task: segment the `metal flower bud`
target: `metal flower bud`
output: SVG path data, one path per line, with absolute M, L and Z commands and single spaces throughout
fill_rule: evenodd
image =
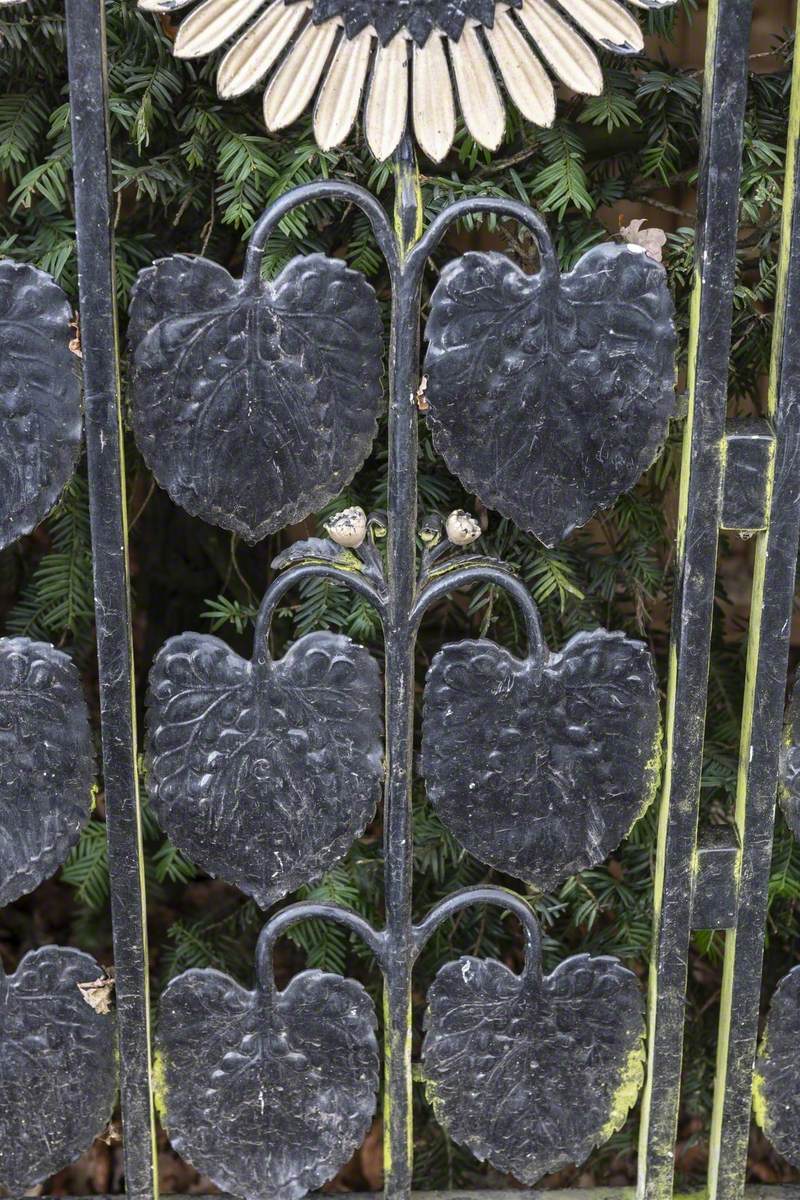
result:
M 354 549 L 360 546 L 365 539 L 367 527 L 367 519 L 364 510 L 359 506 L 354 506 L 343 510 L 331 518 L 330 522 L 324 524 L 325 531 L 334 542 L 343 547 Z
M 481 535 L 481 528 L 477 520 L 465 511 L 459 509 L 451 512 L 446 521 L 446 530 L 449 541 L 453 544 L 459 546 L 466 546 L 477 540 Z

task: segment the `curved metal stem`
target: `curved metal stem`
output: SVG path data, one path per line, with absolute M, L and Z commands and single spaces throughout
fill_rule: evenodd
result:
M 384 963 L 385 934 L 375 931 L 367 921 L 354 911 L 335 904 L 299 902 L 286 907 L 269 920 L 259 935 L 256 951 L 256 975 L 260 987 L 271 991 L 275 990 L 272 956 L 275 942 L 293 926 L 303 921 L 313 919 L 334 921 L 361 937 L 373 954 L 382 970 Z
M 327 578 L 343 584 L 371 602 L 383 622 L 385 618 L 385 603 L 372 583 L 356 571 L 351 572 L 323 563 L 314 563 L 290 568 L 270 585 L 263 597 L 256 621 L 254 635 L 254 661 L 262 665 L 269 661 L 268 638 L 271 621 L 278 603 L 291 588 L 307 579 L 318 578 Z
M 297 207 L 324 199 L 341 200 L 355 205 L 363 211 L 370 223 L 377 243 L 386 260 L 391 274 L 396 266 L 398 256 L 391 224 L 384 208 L 366 189 L 358 185 L 339 181 L 323 181 L 292 189 L 269 206 L 254 225 L 245 258 L 243 273 L 243 282 L 247 288 L 257 287 L 260 279 L 262 257 L 266 243 L 280 221 Z
M 408 258 L 409 269 L 421 276 L 427 261 L 442 240 L 452 224 L 459 220 L 476 213 L 490 213 L 515 219 L 533 233 L 539 250 L 540 258 L 540 276 L 545 283 L 557 280 L 560 274 L 558 262 L 547 225 L 539 214 L 520 202 L 498 197 L 475 197 L 455 202 L 438 215 L 421 238 L 416 243 Z
M 490 904 L 514 913 L 523 925 L 525 936 L 525 974 L 541 973 L 541 934 L 538 920 L 529 905 L 514 892 L 494 886 L 468 888 L 447 897 L 436 905 L 422 922 L 414 926 L 413 933 L 416 958 L 439 926 L 464 908 L 477 904 Z
M 414 635 L 416 635 L 423 616 L 432 605 L 458 588 L 474 582 L 488 582 L 505 590 L 517 601 L 523 614 L 528 644 L 528 657 L 544 663 L 550 653 L 544 638 L 539 609 L 530 593 L 520 579 L 510 573 L 499 568 L 484 566 L 476 566 L 453 570 L 427 585 L 417 597 L 411 616 L 411 622 Z

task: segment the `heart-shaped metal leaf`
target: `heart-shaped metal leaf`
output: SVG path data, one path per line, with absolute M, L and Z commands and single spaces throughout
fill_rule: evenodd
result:
M 800 840 L 800 675 L 794 685 L 786 717 L 786 724 L 780 758 L 780 778 L 779 797 L 786 820 L 795 836 Z
M 302 884 L 318 878 L 344 855 L 374 814 L 382 778 L 382 696 L 378 666 L 366 650 L 340 635 L 315 631 L 296 642 L 281 661 L 247 662 L 216 637 L 189 633 L 169 640 L 158 654 L 150 675 L 147 753 L 150 795 L 157 817 L 174 843 L 202 868 L 240 887 L 264 908 Z
M 441 968 L 429 992 L 423 1056 L 427 1095 L 437 1118 L 453 1139 L 481 1159 L 531 1185 L 550 1172 L 580 1162 L 621 1127 L 643 1081 L 644 1007 L 636 977 L 613 958 L 580 955 L 564 962 L 544 979 L 536 963 L 519 976 L 498 962 L 466 957 Z
M 368 454 L 375 432 L 381 397 L 382 324 L 376 296 L 364 277 L 339 261 L 317 254 L 292 260 L 273 283 L 233 279 L 225 269 L 209 260 L 179 255 L 158 262 L 139 274 L 131 302 L 129 336 L 132 354 L 132 398 L 134 431 L 141 451 L 159 482 L 186 511 L 255 541 L 320 508 L 347 485 Z
M 422 748 L 422 761 L 429 799 L 447 828 L 480 860 L 546 890 L 565 877 L 602 861 L 622 840 L 653 799 L 659 777 L 661 736 L 657 681 L 647 646 L 616 633 L 601 630 L 575 635 L 558 655 L 536 647 L 529 658 L 520 659 L 486 639 L 447 645 L 434 657 L 425 685 Z
M 102 1131 L 112 1116 L 116 1090 L 113 1016 L 96 1012 L 84 999 L 78 985 L 96 980 L 102 971 L 92 957 L 77 950 L 50 946 L 26 954 L 14 975 L 5 976 L 0 966 L 0 1185 L 19 1194 L 76 1160 Z
M 468 490 L 550 546 L 632 487 L 653 460 L 664 441 L 675 406 L 675 336 L 672 305 L 663 268 L 637 247 L 608 243 L 589 250 L 570 273 L 560 277 L 551 246 L 542 243 L 542 271 L 530 277 L 500 253 L 468 253 L 447 266 L 433 294 L 426 332 L 428 347 L 426 360 L 428 416 L 436 447 Z
M 331 1178 L 363 1141 L 374 1115 L 379 1066 L 373 1005 L 360 983 L 312 970 L 296 976 L 283 992 L 246 991 L 228 977 L 214 970 L 190 970 L 171 982 L 161 998 L 158 1039 L 164 1066 L 164 1093 L 158 1098 L 174 1149 L 223 1189 L 248 1200 L 295 1200 Z
M 0 907 L 31 891 L 62 864 L 88 818 L 91 809 L 94 759 L 88 714 L 76 668 L 68 656 L 49 645 L 24 638 L 0 638 Z
M 795 967 L 780 981 L 772 999 L 756 1064 L 753 1089 L 754 1113 L 757 1121 L 775 1148 L 794 1166 L 800 1167 L 800 967 Z
M 0 441 L 0 549 L 32 530 L 53 507 L 73 473 L 80 451 L 82 427 L 81 398 L 77 357 L 70 350 L 72 312 L 64 292 L 48 274 L 28 265 L 3 260 L 0 264 L 0 407 L 3 435 Z

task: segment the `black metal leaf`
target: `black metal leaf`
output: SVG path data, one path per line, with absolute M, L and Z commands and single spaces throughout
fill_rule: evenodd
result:
M 274 570 L 283 570 L 293 565 L 315 563 L 328 563 L 346 570 L 363 570 L 363 564 L 350 549 L 341 546 L 329 539 L 319 538 L 311 538 L 294 542 L 273 559 L 271 564 Z
M 96 980 L 102 971 L 92 957 L 77 950 L 50 946 L 26 954 L 14 975 L 5 976 L 0 966 L 0 1185 L 19 1193 L 78 1159 L 111 1119 L 116 1091 L 116 1075 L 113 1016 L 98 1014 L 84 999 L 78 985 Z
M 133 423 L 138 445 L 158 481 L 185 510 L 254 541 L 318 509 L 346 486 L 368 454 L 375 432 L 381 397 L 382 324 L 376 296 L 364 277 L 341 262 L 317 254 L 292 260 L 273 283 L 233 279 L 225 269 L 209 260 L 179 255 L 159 261 L 138 275 L 130 310 Z
M 423 1053 L 426 1092 L 438 1120 L 456 1142 L 469 1148 L 477 1157 L 531 1185 L 545 1174 L 583 1161 L 594 1147 L 606 1141 L 623 1123 L 638 1094 L 643 1078 L 644 1011 L 636 977 L 613 958 L 580 955 L 562 963 L 544 979 L 536 965 L 519 976 L 498 962 L 466 957 L 441 968 L 430 990 Z
M 171 982 L 161 998 L 158 1039 L 164 1067 L 162 1095 L 158 1098 L 174 1149 L 223 1189 L 250 1200 L 295 1200 L 332 1177 L 363 1141 L 374 1114 L 379 1065 L 373 1005 L 360 983 L 312 970 L 296 976 L 282 993 L 249 992 L 215 970 L 190 970 Z
M 622 840 L 653 799 L 659 775 L 661 738 L 657 681 L 647 646 L 616 633 L 599 630 L 574 636 L 559 655 L 538 653 L 522 660 L 490 641 L 469 641 L 445 646 L 434 658 L 425 685 L 421 760 L 429 799 L 448 829 L 480 860 L 547 890 L 565 877 L 602 861 Z
M 77 670 L 68 655 L 48 645 L 23 638 L 0 638 L 0 907 L 33 890 L 62 864 L 88 818 L 91 807 L 94 772 L 94 757 L 88 714 Z
M 150 794 L 157 817 L 170 837 L 197 865 L 241 888 L 264 908 L 302 884 L 318 878 L 344 855 L 374 814 L 382 778 L 382 697 L 378 666 L 366 650 L 340 635 L 318 631 L 299 639 L 279 662 L 246 662 L 216 637 L 189 633 L 169 640 L 158 654 L 150 675 L 147 752 Z
M 3 419 L 0 446 L 0 549 L 32 530 L 52 508 L 74 471 L 81 445 L 82 416 L 78 361 L 70 349 L 72 311 L 64 293 L 49 275 L 29 265 L 2 260 L 0 264 L 0 407 Z
M 655 457 L 664 440 L 675 408 L 673 308 L 663 268 L 638 248 L 604 243 L 585 254 L 571 272 L 559 277 L 551 248 L 538 275 L 528 276 L 500 253 L 468 253 L 447 266 L 433 294 L 426 334 L 429 345 L 426 359 L 428 415 L 437 449 L 468 490 L 550 546 L 633 486 Z
M 773 996 L 756 1064 L 753 1092 L 755 1117 L 774 1147 L 794 1166 L 800 1167 L 800 967 L 794 967 L 780 982 Z
M 795 682 L 787 712 L 787 717 L 780 759 L 780 776 L 779 799 L 788 824 L 796 837 L 800 840 L 800 675 Z
M 493 26 L 497 0 L 313 0 L 313 20 L 320 23 L 339 16 L 343 19 L 347 36 L 352 38 L 368 25 L 375 29 L 382 44 L 386 45 L 399 30 L 405 28 L 419 45 L 424 45 L 434 28 L 440 29 L 453 41 L 459 40 L 466 20 L 476 21 L 489 27 Z M 506 0 L 511 8 L 521 7 L 522 0 Z

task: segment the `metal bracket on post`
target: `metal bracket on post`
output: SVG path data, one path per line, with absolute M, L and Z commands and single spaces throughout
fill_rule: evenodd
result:
M 697 930 L 727 930 L 735 927 L 738 897 L 738 883 L 736 869 L 739 847 L 735 828 L 730 825 L 708 826 L 699 834 L 692 902 L 692 929 Z
M 721 528 L 748 536 L 766 529 L 768 520 L 769 483 L 775 449 L 774 433 L 768 421 L 754 417 L 731 419 L 726 424 L 726 454 Z

